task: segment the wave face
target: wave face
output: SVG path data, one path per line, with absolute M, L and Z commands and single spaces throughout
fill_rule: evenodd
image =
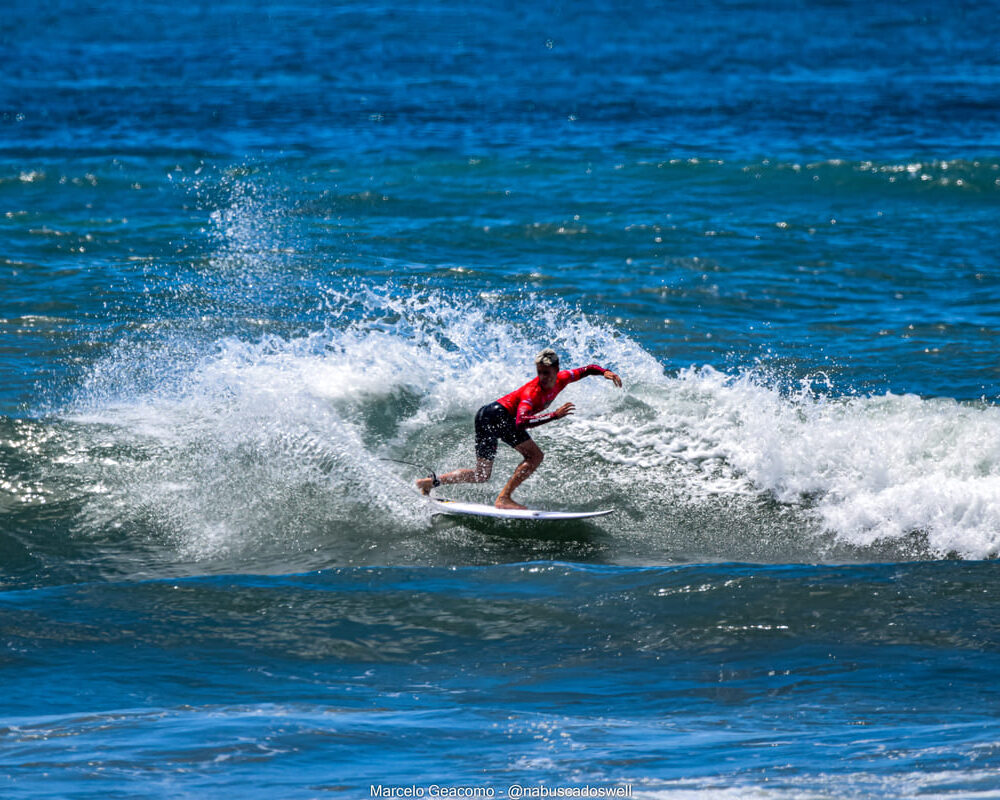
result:
M 130 573 L 138 554 L 151 548 L 176 571 L 260 568 L 281 572 L 332 565 L 476 563 L 554 557 L 643 565 L 708 560 L 780 562 L 942 557 L 983 558 L 996 555 L 1000 515 L 1000 411 L 992 405 L 904 395 L 832 396 L 819 378 L 789 391 L 758 371 L 732 375 L 707 367 L 669 371 L 635 340 L 567 305 L 530 296 L 506 299 L 500 312 L 489 293 L 464 297 L 388 285 L 323 292 L 325 328 L 298 336 L 226 337 L 180 358 L 170 342 L 117 348 L 100 360 L 67 407 L 53 419 L 6 421 L 4 445 L 8 461 L 23 460 L 31 477 L 9 487 L 7 503 L 29 522 L 34 508 L 74 553 L 107 539 L 126 551 L 115 568 Z M 557 508 L 614 507 L 619 513 L 605 524 L 545 533 L 516 528 L 496 538 L 494 528 L 435 520 L 416 495 L 412 481 L 423 473 L 388 458 L 430 465 L 439 471 L 472 464 L 472 419 L 476 410 L 530 377 L 531 356 L 540 341 L 557 347 L 567 364 L 598 362 L 621 372 L 623 392 L 596 378 L 572 385 L 562 396 L 578 405 L 577 415 L 533 432 L 547 459 L 520 494 L 528 504 Z M 489 503 L 519 458 L 503 447 L 490 484 L 447 488 L 452 495 Z

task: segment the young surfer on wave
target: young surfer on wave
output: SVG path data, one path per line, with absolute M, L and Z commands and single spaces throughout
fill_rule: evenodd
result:
M 511 498 L 513 491 L 534 472 L 543 460 L 543 453 L 527 433 L 527 429 L 548 423 L 572 414 L 576 406 L 567 402 L 552 413 L 541 414 L 567 385 L 590 375 L 601 375 L 621 388 L 622 382 L 618 375 L 595 364 L 570 370 L 559 371 L 559 358 L 555 351 L 547 348 L 536 356 L 537 377 L 515 391 L 479 409 L 475 419 L 475 448 L 477 459 L 475 468 L 459 469 L 439 476 L 440 483 L 445 484 L 486 482 L 490 477 L 499 439 L 518 451 L 524 458 L 496 499 L 495 507 L 505 509 L 524 509 Z M 433 486 L 433 478 L 423 478 L 415 483 L 426 496 Z

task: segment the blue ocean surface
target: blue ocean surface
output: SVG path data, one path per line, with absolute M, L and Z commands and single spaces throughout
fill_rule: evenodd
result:
M 2 798 L 289 798 L 419 796 L 713 798 L 1000 797 L 1000 634 L 997 565 L 1000 543 L 1000 9 L 997 3 L 713 0 L 701 3 L 546 3 L 90 2 L 11 0 L 0 24 L 0 790 Z M 508 523 L 435 516 L 413 486 L 424 471 L 472 466 L 475 411 L 532 378 L 534 353 L 550 345 L 569 367 L 597 363 L 622 375 L 623 389 L 592 377 L 564 390 L 577 414 L 531 432 L 546 458 L 516 497 L 532 507 L 616 511 L 589 523 Z M 520 459 L 502 444 L 490 483 L 440 488 L 440 495 L 489 504 Z

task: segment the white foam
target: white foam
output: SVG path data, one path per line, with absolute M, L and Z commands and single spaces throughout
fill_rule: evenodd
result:
M 757 374 L 731 376 L 708 367 L 668 374 L 652 354 L 614 328 L 561 303 L 526 297 L 506 299 L 503 313 L 481 299 L 389 286 L 340 287 L 322 292 L 329 319 L 326 329 L 292 338 L 223 339 L 208 352 L 169 359 L 184 348 L 162 348 L 152 380 L 145 350 L 125 347 L 95 369 L 75 408 L 76 418 L 118 427 L 120 439 L 141 450 L 141 458 L 117 458 L 88 480 L 119 489 L 92 500 L 106 520 L 108 497 L 118 499 L 117 515 L 139 507 L 178 531 L 193 554 L 294 536 L 305 525 L 334 527 L 365 509 L 381 508 L 385 520 L 411 525 L 423 524 L 409 484 L 415 476 L 379 460 L 384 457 L 407 458 L 445 470 L 471 462 L 472 418 L 477 408 L 531 378 L 533 353 L 552 344 L 568 366 L 597 361 L 623 375 L 624 392 L 593 378 L 566 389 L 579 413 L 536 435 L 552 458 L 523 489 L 528 500 L 558 497 L 576 502 L 603 492 L 638 510 L 651 537 L 663 523 L 656 510 L 678 504 L 741 503 L 754 514 L 761 498 L 774 498 L 797 515 L 800 538 L 826 529 L 842 542 L 860 547 L 921 533 L 932 552 L 975 558 L 996 554 L 1000 535 L 1000 408 L 907 396 L 833 398 L 806 385 L 792 395 Z
M 730 491 L 766 491 L 783 503 L 806 504 L 826 528 L 852 544 L 866 546 L 878 541 L 922 533 L 932 551 L 976 558 L 994 555 L 1000 543 L 1000 408 L 908 396 L 849 397 L 834 399 L 805 387 L 794 395 L 783 393 L 750 374 L 735 378 L 707 368 L 683 371 L 677 380 L 703 398 L 689 413 L 686 428 L 708 457 L 722 459 Z

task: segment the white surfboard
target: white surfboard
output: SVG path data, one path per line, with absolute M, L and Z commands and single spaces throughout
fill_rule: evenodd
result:
M 550 521 L 567 520 L 577 520 L 605 516 L 611 514 L 615 510 L 585 511 L 550 511 L 534 509 L 499 509 L 494 506 L 456 501 L 440 498 L 428 498 L 433 508 L 435 513 L 513 520 L 546 520 Z

